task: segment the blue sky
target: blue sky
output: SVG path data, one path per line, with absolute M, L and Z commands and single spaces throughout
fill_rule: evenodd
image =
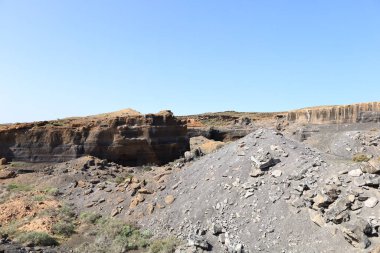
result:
M 100 113 L 131 107 L 144 113 L 170 109 L 176 114 L 188 114 L 215 111 L 233 110 L 242 111 L 279 111 L 316 105 L 339 104 L 380 100 L 380 0 L 318 0 L 314 1 L 248 0 L 226 1 L 222 0 L 124 1 L 68 0 L 62 1 L 40 0 L 0 0 L 0 122 L 15 122 L 51 119 Z

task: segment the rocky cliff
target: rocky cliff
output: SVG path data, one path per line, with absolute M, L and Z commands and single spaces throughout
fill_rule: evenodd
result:
M 173 160 L 181 156 L 189 147 L 186 124 L 180 120 L 176 119 L 170 111 L 165 111 L 157 114 L 140 115 L 135 113 L 115 113 L 83 118 L 75 118 L 56 121 L 19 124 L 0 127 L 0 156 L 15 161 L 50 162 L 58 162 L 65 161 L 86 155 L 91 155 L 125 165 L 162 164 Z
M 293 122 L 303 123 L 318 124 L 323 124 L 350 123 L 380 122 L 380 102 L 372 102 L 370 103 L 363 103 L 347 105 L 337 106 L 316 107 L 312 108 L 307 108 L 288 112 L 287 117 L 288 121 Z

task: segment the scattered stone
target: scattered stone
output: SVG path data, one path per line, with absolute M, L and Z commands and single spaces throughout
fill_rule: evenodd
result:
M 348 174 L 349 171 L 346 169 L 340 171 L 339 170 L 338 175 L 340 175 Z
M 136 192 L 143 194 L 151 194 L 154 192 L 151 190 L 149 190 L 145 188 L 142 188 L 140 189 Z
M 172 188 L 174 191 L 177 187 L 178 189 L 178 186 L 183 182 L 181 181 L 177 182 L 174 186 L 173 184 Z
M 138 205 L 140 205 L 138 204 L 142 202 L 146 199 L 142 196 L 144 195 L 139 194 L 138 195 L 134 197 L 131 201 L 129 208 L 134 208 Z
M 94 190 L 90 188 L 90 189 L 85 190 L 83 194 L 86 195 L 88 195 L 92 193 L 93 191 Z
M 376 159 L 371 159 L 369 162 L 362 167 L 362 171 L 365 173 L 375 174 L 379 174 L 380 172 L 380 160 Z
M 344 224 L 340 227 L 345 239 L 351 244 L 355 247 L 360 249 L 364 249 L 368 248 L 371 244 L 371 243 L 366 235 L 367 234 L 371 233 L 372 229 L 368 222 L 365 221 L 361 219 L 359 221 L 353 222 L 348 223 Z
M 254 168 L 249 175 L 252 177 L 258 177 L 264 175 L 265 172 L 259 169 L 255 168 Z
M 16 173 L 13 171 L 4 170 L 0 170 L 0 179 L 5 179 L 12 178 L 16 177 Z
M 223 227 L 219 224 L 212 223 L 212 224 L 209 230 L 210 230 L 210 232 L 214 235 L 218 235 L 222 233 L 223 233 Z
M 147 205 L 147 212 L 148 214 L 152 214 L 154 211 L 155 205 L 151 203 Z
M 111 216 L 113 217 L 119 214 L 120 212 L 119 208 L 117 208 L 111 211 Z
M 190 234 L 188 238 L 188 245 L 191 246 L 195 246 L 205 250 L 208 250 L 209 248 L 209 244 L 206 239 L 199 235 L 194 234 Z
M 256 154 L 251 156 L 251 161 L 254 163 L 255 167 L 261 170 L 264 170 L 275 165 L 280 162 L 278 159 L 274 159 L 270 153 L 269 152 L 265 152 L 263 149 L 259 149 Z
M 352 170 L 348 172 L 348 175 L 352 177 L 360 177 L 363 173 L 361 169 L 354 169 L 356 170 Z
M 169 195 L 165 197 L 165 203 L 168 205 L 172 204 L 174 202 L 175 198 L 173 195 Z
M 308 209 L 310 218 L 311 220 L 312 221 L 319 226 L 322 227 L 325 225 L 325 221 L 320 213 L 311 209 Z
M 1 158 L 0 161 L 0 165 L 6 165 L 7 163 L 7 162 L 6 158 Z
M 271 174 L 272 176 L 276 178 L 281 176 L 282 175 L 282 171 L 280 170 L 273 170 Z
M 218 239 L 219 242 L 223 244 L 225 244 L 225 234 L 219 234 Z
M 327 208 L 330 204 L 334 202 L 334 199 L 330 198 L 328 195 L 324 194 L 318 194 L 317 196 L 313 198 L 314 205 L 312 206 L 316 209 L 323 208 L 321 207 Z
M 371 208 L 375 207 L 378 203 L 378 202 L 377 198 L 373 197 L 371 197 L 367 199 L 364 203 L 365 206 L 369 208 Z
M 244 196 L 244 198 L 248 198 L 254 195 L 254 193 L 249 191 L 248 190 Z

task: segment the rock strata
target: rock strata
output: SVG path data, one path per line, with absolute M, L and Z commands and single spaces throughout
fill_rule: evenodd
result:
M 90 155 L 116 162 L 123 165 L 162 164 L 173 160 L 181 156 L 189 147 L 189 140 L 187 136 L 187 129 L 185 123 L 175 118 L 169 110 L 157 114 L 113 116 L 109 117 L 81 118 L 73 120 L 69 119 L 56 122 L 43 122 L 20 124 L 4 127 L 0 127 L 0 156 L 12 161 L 45 162 L 61 162 L 77 158 L 86 155 Z
M 355 123 L 380 122 L 380 102 L 373 102 L 371 103 L 364 103 L 347 105 L 337 106 L 332 106 L 309 108 L 302 109 L 289 112 L 287 116 L 288 121 L 292 122 L 305 123 L 315 124 L 338 123 Z

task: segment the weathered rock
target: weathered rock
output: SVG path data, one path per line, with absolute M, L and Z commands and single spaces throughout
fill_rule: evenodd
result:
M 380 253 L 380 245 L 378 246 L 377 246 L 369 253 Z
M 136 191 L 139 193 L 144 194 L 152 194 L 153 192 L 154 191 L 144 188 L 142 188 Z
M 123 165 L 160 164 L 169 162 L 183 155 L 184 151 L 189 150 L 189 140 L 187 136 L 187 129 L 185 123 L 175 118 L 171 112 L 167 111 L 157 114 L 137 115 L 107 116 L 69 119 L 38 126 L 33 123 L 15 125 L 0 127 L 0 156 L 17 161 L 40 162 L 57 162 L 66 161 L 86 155 L 90 155 L 116 162 Z
M 264 175 L 264 171 L 261 170 L 256 168 L 253 168 L 253 169 L 249 175 L 252 177 L 258 177 Z
M 140 205 L 138 204 L 142 202 L 146 199 L 140 194 L 138 194 L 138 195 L 134 197 L 131 201 L 129 208 L 133 209 L 134 208 L 138 205 Z
M 12 178 L 16 176 L 16 173 L 14 171 L 4 170 L 0 170 L 0 179 L 5 179 Z
M 195 246 L 206 250 L 210 248 L 209 244 L 206 239 L 199 235 L 194 234 L 190 234 L 188 238 L 188 245 L 191 246 Z
M 365 173 L 375 174 L 379 174 L 380 172 L 380 160 L 376 159 L 371 159 L 366 165 L 362 167 L 362 171 Z
M 254 163 L 255 167 L 261 170 L 264 170 L 277 164 L 279 161 L 278 159 L 274 159 L 270 153 L 265 151 L 261 149 L 262 150 L 258 150 L 257 153 L 251 156 L 251 161 Z
M 311 220 L 312 221 L 319 226 L 322 227 L 325 225 L 325 221 L 320 213 L 311 209 L 308 209 L 310 218 Z
M 219 224 L 217 224 L 213 223 L 210 227 L 210 232 L 214 235 L 218 235 L 222 233 L 223 233 L 223 227 Z
M 113 217 L 121 213 L 119 212 L 121 211 L 120 208 L 116 208 L 112 210 L 111 213 L 111 217 Z
M 271 174 L 272 176 L 276 178 L 281 176 L 282 175 L 282 171 L 280 170 L 273 170 Z
M 374 197 L 371 197 L 367 199 L 364 203 L 364 204 L 366 207 L 371 208 L 375 207 L 378 203 L 378 199 Z
M 346 198 L 340 198 L 332 204 L 329 207 L 325 212 L 325 216 L 327 221 L 331 221 L 336 224 L 339 224 L 343 222 L 349 221 L 350 217 L 349 212 L 347 211 L 350 207 L 351 205 L 351 201 L 350 201 Z
M 203 136 L 198 136 L 196 137 L 192 137 L 190 140 L 190 146 L 191 150 L 200 149 L 201 153 L 205 154 L 209 154 L 224 146 L 226 144 L 223 142 L 219 141 L 211 140 Z
M 348 172 L 348 175 L 352 177 L 360 177 L 363 173 L 361 169 L 354 169 L 356 170 L 352 170 Z
M 0 165 L 6 165 L 7 163 L 7 159 L 5 158 L 0 158 Z
M 155 205 L 151 203 L 147 205 L 147 214 L 152 214 L 154 212 L 155 206 Z
M 323 208 L 321 207 L 327 208 L 330 204 L 334 202 L 334 199 L 325 194 L 319 194 L 313 198 L 314 205 L 312 205 L 316 208 Z
M 173 195 L 169 195 L 165 197 L 165 203 L 168 205 L 172 204 L 174 202 L 175 198 Z
M 363 249 L 368 248 L 371 244 L 371 243 L 366 235 L 371 233 L 372 229 L 369 223 L 363 220 L 364 219 L 360 219 L 354 222 L 346 223 L 345 223 L 341 226 L 341 230 L 343 233 L 345 239 L 355 247 L 358 248 Z

